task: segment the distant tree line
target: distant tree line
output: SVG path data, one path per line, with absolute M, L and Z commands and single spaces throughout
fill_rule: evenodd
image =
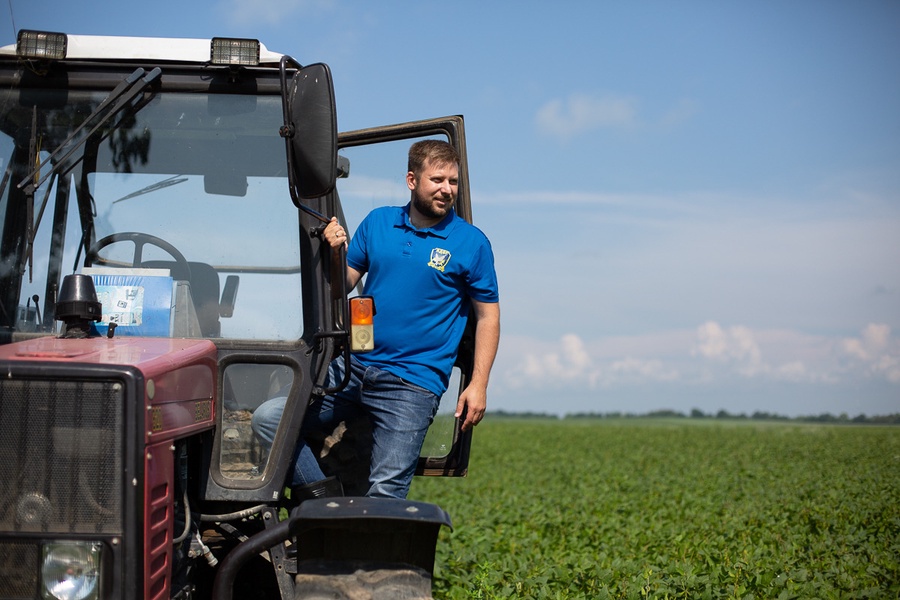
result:
M 722 409 L 715 413 L 706 413 L 694 407 L 688 415 L 679 411 L 664 409 L 641 414 L 614 412 L 603 413 L 591 412 L 570 413 L 562 417 L 546 413 L 530 412 L 489 411 L 489 415 L 531 419 L 642 419 L 700 419 L 723 420 L 747 420 L 846 424 L 863 424 L 896 425 L 900 424 L 900 413 L 872 416 L 862 414 L 852 417 L 845 413 L 836 416 L 830 413 L 792 417 L 761 411 L 757 411 L 749 415 L 745 413 L 734 414 Z

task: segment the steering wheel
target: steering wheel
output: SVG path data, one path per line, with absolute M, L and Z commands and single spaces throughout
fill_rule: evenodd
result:
M 190 267 L 182 253 L 171 244 L 160 238 L 149 234 L 137 232 L 123 232 L 109 235 L 97 241 L 87 252 L 85 258 L 85 266 L 91 266 L 94 262 L 100 260 L 99 251 L 104 248 L 114 243 L 130 241 L 135 247 L 132 264 L 134 268 L 142 267 L 143 263 L 142 259 L 143 247 L 147 245 L 158 247 L 170 255 L 175 261 L 175 265 L 181 272 L 177 275 L 183 275 L 185 279 L 190 280 Z

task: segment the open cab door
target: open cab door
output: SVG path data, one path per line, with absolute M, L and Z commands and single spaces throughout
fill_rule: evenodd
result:
M 409 202 L 409 192 L 405 180 L 408 151 L 411 144 L 420 139 L 430 138 L 444 140 L 453 145 L 460 155 L 458 196 L 455 207 L 458 216 L 471 223 L 472 215 L 463 116 L 447 117 L 340 133 L 338 137 L 339 155 L 350 160 L 350 176 L 338 180 L 337 190 L 346 220 L 346 227 L 351 236 L 365 216 L 374 208 L 384 205 L 402 206 Z M 439 411 L 426 437 L 415 475 L 448 476 L 463 476 L 467 474 L 472 431 L 461 432 L 462 419 L 453 418 L 458 398 L 470 379 L 473 367 L 474 337 L 474 321 L 471 315 L 469 324 L 463 337 L 447 391 L 442 398 Z M 375 331 L 376 344 L 379 334 Z

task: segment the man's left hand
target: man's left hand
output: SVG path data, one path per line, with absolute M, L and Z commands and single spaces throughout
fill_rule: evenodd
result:
M 458 419 L 465 412 L 465 419 L 462 425 L 462 431 L 467 431 L 476 425 L 483 419 L 486 409 L 486 390 L 476 385 L 469 385 L 464 389 L 459 398 L 455 414 Z

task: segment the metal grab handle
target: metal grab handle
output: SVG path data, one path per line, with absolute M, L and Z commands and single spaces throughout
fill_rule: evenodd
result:
M 319 339 L 341 339 L 343 343 L 343 354 L 345 365 L 342 379 L 336 386 L 328 388 L 316 386 L 315 393 L 323 395 L 332 395 L 342 390 L 348 385 L 350 378 L 351 347 L 349 336 L 349 315 L 346 284 L 346 250 L 343 244 L 336 248 L 329 248 L 332 252 L 332 260 L 338 261 L 341 266 L 339 275 L 338 294 L 332 294 L 332 300 L 338 300 L 339 311 L 335 317 L 335 322 L 331 323 L 332 331 L 316 333 L 315 337 Z M 320 236 L 324 229 L 324 225 L 315 229 L 315 233 Z M 332 290 L 334 290 L 334 283 L 332 279 Z M 338 326 L 343 325 L 343 330 Z

